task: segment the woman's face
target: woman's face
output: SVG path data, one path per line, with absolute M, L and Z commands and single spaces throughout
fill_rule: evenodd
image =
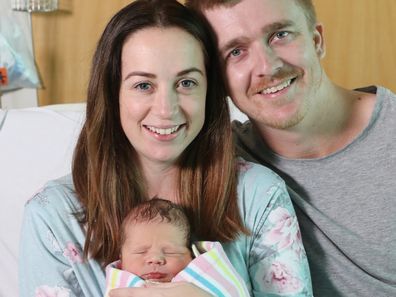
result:
M 154 163 L 162 163 L 172 165 L 199 133 L 204 123 L 205 117 L 205 107 L 207 84 L 203 52 L 200 44 L 192 35 L 181 29 L 174 27 L 166 28 L 150 27 L 136 32 L 127 39 L 122 50 L 122 72 L 120 92 L 120 115 L 122 127 L 127 137 L 137 152 L 143 166 Z

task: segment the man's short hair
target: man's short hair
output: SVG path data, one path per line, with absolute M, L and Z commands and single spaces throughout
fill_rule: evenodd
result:
M 231 7 L 239 3 L 244 0 L 186 0 L 185 5 L 193 9 L 203 12 L 206 10 L 222 6 L 227 7 Z M 316 12 L 312 0 L 293 0 L 302 8 L 306 17 L 307 21 L 309 27 L 313 30 L 317 21 Z

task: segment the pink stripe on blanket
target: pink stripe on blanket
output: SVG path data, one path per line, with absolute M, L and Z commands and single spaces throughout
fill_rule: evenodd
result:
M 236 277 L 235 272 L 223 250 L 220 246 L 217 246 L 210 242 L 208 245 L 202 246 L 209 251 L 196 258 L 188 265 L 189 269 L 181 271 L 172 281 L 188 281 L 206 287 L 206 283 L 208 282 L 213 285 L 226 296 L 239 296 L 241 295 L 234 280 L 244 282 L 238 277 Z M 190 274 L 191 270 L 201 277 L 202 275 L 202 280 Z M 228 278 L 230 276 L 224 274 L 230 274 L 237 278 L 233 280 Z
M 128 287 L 129 284 L 133 276 L 129 275 L 131 274 L 125 273 L 120 273 L 120 278 L 119 282 L 118 287 Z

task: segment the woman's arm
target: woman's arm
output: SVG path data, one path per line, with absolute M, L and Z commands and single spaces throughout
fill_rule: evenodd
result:
M 253 235 L 252 246 L 250 252 L 249 272 L 255 297 L 268 296 L 312 296 L 312 289 L 311 280 L 307 257 L 303 245 L 300 230 L 295 212 L 284 182 L 278 176 L 273 186 L 265 188 L 263 192 L 259 185 L 255 190 L 255 196 L 259 193 L 269 196 L 268 204 L 264 204 L 261 209 L 255 214 L 259 219 L 253 231 Z M 255 200 L 255 205 L 259 205 L 260 197 Z M 260 183 L 260 178 L 255 182 Z
M 79 206 L 71 193 L 60 184 L 52 184 L 34 196 L 25 206 L 24 217 L 21 233 L 21 239 L 19 257 L 19 289 L 21 297 L 34 296 L 63 296 L 67 297 L 102 296 L 105 282 L 103 269 L 94 260 L 82 261 L 82 248 L 85 236 L 83 227 L 78 222 L 74 214 Z
M 73 277 L 73 272 L 67 260 L 63 255 L 62 249 L 51 227 L 51 221 L 46 210 L 50 205 L 44 193 L 39 193 L 28 202 L 25 207 L 23 225 L 22 225 L 20 249 L 19 256 L 19 282 L 20 296 L 67 296 L 76 296 L 73 291 L 67 280 Z
M 226 246 L 226 250 L 230 255 L 232 262 L 241 272 L 246 281 L 250 282 L 253 297 L 276 296 L 302 297 L 312 296 L 311 278 L 307 259 L 301 238 L 300 230 L 292 203 L 283 180 L 271 170 L 263 166 L 239 159 L 239 178 L 238 193 L 239 205 L 244 222 L 252 234 Z

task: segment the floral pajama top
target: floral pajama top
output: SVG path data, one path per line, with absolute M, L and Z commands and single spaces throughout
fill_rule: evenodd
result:
M 297 219 L 283 180 L 270 170 L 262 166 L 239 159 L 239 169 L 238 199 L 242 219 L 251 232 L 250 236 L 241 235 L 237 240 L 222 245 L 229 259 L 246 284 L 251 296 L 257 297 L 264 296 L 272 297 L 277 296 L 312 296 L 312 289 L 308 263 L 302 241 Z M 72 297 L 79 296 L 92 297 L 103 296 L 105 292 L 105 270 L 94 260 L 82 261 L 82 250 L 85 238 L 85 230 L 73 215 L 81 210 L 81 206 L 75 195 L 71 175 L 51 182 L 26 203 L 22 230 L 19 263 L 20 297 Z

